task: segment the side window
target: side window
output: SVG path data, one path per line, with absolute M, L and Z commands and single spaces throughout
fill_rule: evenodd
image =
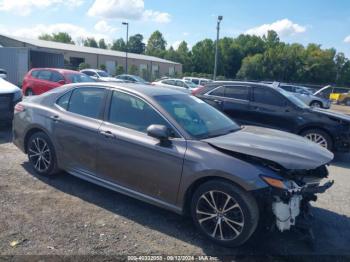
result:
M 175 81 L 173 80 L 164 80 L 162 83 L 170 85 L 175 85 Z
M 243 86 L 226 86 L 225 91 L 225 97 L 230 98 L 232 98 L 242 100 L 249 100 L 249 87 Z
M 217 88 L 210 92 L 209 95 L 216 96 L 224 97 L 225 89 L 225 87 L 221 87 Z
M 291 86 L 279 86 L 286 91 L 291 92 L 295 92 L 295 89 Z
M 68 111 L 74 113 L 84 116 L 94 118 L 98 118 L 102 107 L 102 104 L 104 100 L 105 90 L 100 88 L 86 87 L 88 88 L 79 88 L 74 90 L 71 96 L 68 108 Z
M 113 94 L 110 109 L 109 118 L 109 122 L 121 126 L 132 129 L 138 131 L 146 133 L 149 126 L 155 124 L 160 125 L 164 125 L 170 127 L 168 123 L 150 106 L 142 100 L 138 98 L 131 95 L 120 92 L 115 91 Z
M 257 103 L 269 105 L 276 106 L 280 107 L 285 106 L 286 102 L 285 98 L 281 95 L 277 93 L 277 91 L 272 90 L 268 88 L 262 87 L 255 87 L 254 90 L 254 101 Z
M 192 82 L 195 84 L 199 85 L 199 80 L 197 79 L 192 79 Z
M 33 72 L 32 70 L 31 76 L 34 78 L 38 78 L 38 75 L 40 71 L 38 70 L 34 70 Z
M 38 75 L 38 79 L 44 80 L 47 81 L 51 81 L 51 71 L 47 70 L 41 70 Z
M 176 86 L 183 87 L 183 88 L 187 88 L 187 86 L 185 86 L 185 84 L 181 81 L 177 80 L 176 82 Z
M 58 82 L 62 80 L 65 80 L 63 76 L 63 75 L 60 74 L 60 73 L 53 71 L 51 73 L 51 81 L 54 82 Z
M 72 91 L 70 91 L 59 98 L 56 103 L 57 105 L 66 110 L 68 109 L 69 102 L 71 95 Z

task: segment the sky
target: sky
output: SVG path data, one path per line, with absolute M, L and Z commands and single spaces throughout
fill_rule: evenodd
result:
M 350 57 L 350 0 L 231 0 L 72 0 L 0 0 L 0 33 L 25 37 L 36 38 L 43 33 L 50 33 L 64 31 L 70 33 L 77 43 L 81 43 L 81 39 L 87 37 L 104 38 L 108 42 L 121 37 L 125 38 L 126 28 L 122 25 L 123 21 L 129 22 L 129 35 L 140 33 L 145 36 L 145 42 L 153 31 L 158 30 L 162 32 L 169 46 L 177 47 L 183 39 L 191 46 L 205 38 L 216 39 L 216 23 L 218 15 L 222 15 L 220 37 L 235 37 L 242 33 L 258 35 L 262 36 L 269 30 L 273 29 L 279 33 L 281 40 L 291 43 L 295 42 L 303 44 L 314 43 L 321 44 L 323 48 L 333 47 Z

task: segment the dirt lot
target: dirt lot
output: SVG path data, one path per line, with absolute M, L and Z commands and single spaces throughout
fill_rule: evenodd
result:
M 219 256 L 230 255 L 245 261 L 252 256 L 258 260 L 261 255 L 267 255 L 275 261 L 271 255 L 339 255 L 348 257 L 338 257 L 337 261 L 344 261 L 350 258 L 350 154 L 337 155 L 330 169 L 331 174 L 330 178 L 335 180 L 335 185 L 327 193 L 320 196 L 318 202 L 314 205 L 316 246 L 314 250 L 309 248 L 296 232 L 280 234 L 265 234 L 257 237 L 241 248 L 231 249 L 216 246 L 196 233 L 189 219 L 177 215 L 83 181 L 63 173 L 52 179 L 43 178 L 35 175 L 28 165 L 26 157 L 11 142 L 11 131 L 3 128 L 0 131 L 0 255 L 43 255 L 118 255 L 123 254 L 136 255 L 215 255 Z M 11 247 L 11 241 L 18 241 L 17 245 Z

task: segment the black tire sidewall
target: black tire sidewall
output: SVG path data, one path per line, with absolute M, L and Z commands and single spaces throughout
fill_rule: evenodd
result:
M 214 180 L 205 183 L 198 188 L 193 195 L 191 203 L 191 215 L 194 223 L 197 229 L 204 235 L 211 240 L 215 242 L 220 245 L 231 247 L 239 246 L 246 242 L 251 236 L 254 232 L 257 226 L 259 219 L 259 212 L 257 204 L 254 198 L 247 192 L 235 185 L 230 183 L 223 180 Z M 202 194 L 211 190 L 215 190 L 224 192 L 228 194 L 235 199 L 240 206 L 244 216 L 244 225 L 242 233 L 236 238 L 232 240 L 228 241 L 222 241 L 214 238 L 209 235 L 203 230 L 198 221 L 196 217 L 196 211 L 197 203 L 199 199 Z
M 326 139 L 328 147 L 327 149 L 330 151 L 334 150 L 333 149 L 333 141 L 330 135 L 328 135 L 325 131 L 318 129 L 309 129 L 305 131 L 303 131 L 301 135 L 304 137 L 308 134 L 310 133 L 314 133 L 318 134 L 322 136 Z
M 323 106 L 321 102 L 317 101 L 312 101 L 310 104 L 311 108 L 312 106 L 313 105 L 318 104 L 319 106 L 319 108 L 323 108 Z
M 27 144 L 27 154 L 29 162 L 31 165 L 33 169 L 37 174 L 45 176 L 49 176 L 54 175 L 57 171 L 57 164 L 55 151 L 53 145 L 50 140 L 48 136 L 45 133 L 41 132 L 37 132 L 39 133 L 35 133 L 32 135 L 30 137 Z M 35 168 L 29 156 L 29 148 L 34 138 L 39 138 L 45 141 L 47 144 L 49 148 L 51 157 L 51 162 L 49 167 L 46 171 L 42 172 L 41 172 Z

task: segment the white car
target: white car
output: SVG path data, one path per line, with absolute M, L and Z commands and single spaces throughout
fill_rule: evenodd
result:
M 0 123 L 7 122 L 7 123 L 12 121 L 13 117 L 14 107 L 16 104 L 22 100 L 22 93 L 21 89 L 9 82 L 0 77 Z
M 82 69 L 84 70 L 80 70 L 80 72 L 85 74 L 92 78 L 93 79 L 99 82 L 123 82 L 125 81 L 119 80 L 113 77 L 106 72 L 102 70 L 94 69 Z
M 198 88 L 198 86 L 190 81 L 179 79 L 165 79 L 154 82 L 152 82 L 152 85 L 170 88 L 172 89 L 181 91 L 186 93 L 190 93 Z
M 7 80 L 7 71 L 3 69 L 0 68 L 0 78 Z
M 199 86 L 204 86 L 209 83 L 214 81 L 212 81 L 212 80 L 204 78 L 188 77 L 184 77 L 183 80 L 190 81 Z

